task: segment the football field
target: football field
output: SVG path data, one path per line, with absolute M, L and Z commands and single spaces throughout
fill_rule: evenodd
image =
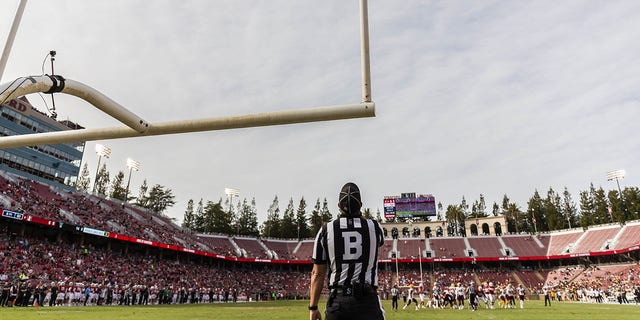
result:
M 220 303 L 212 304 L 186 305 L 149 306 L 71 307 L 54 307 L 4 308 L 0 309 L 0 319 L 14 320 L 48 319 L 55 320 L 119 320 L 123 319 L 154 320 L 220 319 L 254 319 L 258 320 L 275 319 L 308 319 L 307 301 L 278 301 L 274 302 L 262 302 L 227 304 Z M 487 310 L 483 306 L 477 311 L 448 309 L 444 310 L 425 309 L 417 311 L 411 307 L 405 310 L 391 311 L 390 301 L 382 301 L 386 311 L 386 319 L 394 320 L 427 319 L 460 320 L 465 319 L 507 319 L 511 320 L 528 319 L 546 319 L 561 320 L 574 319 L 578 320 L 597 319 L 614 319 L 619 320 L 640 318 L 640 305 L 561 303 L 555 303 L 550 307 L 545 307 L 541 301 L 526 301 L 525 309 L 505 309 Z M 324 303 L 320 303 L 320 308 L 324 308 Z

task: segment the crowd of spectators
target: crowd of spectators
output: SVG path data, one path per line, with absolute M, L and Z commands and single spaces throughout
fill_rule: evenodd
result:
M 306 295 L 309 281 L 308 272 L 300 272 L 293 270 L 276 270 L 267 266 L 241 265 L 237 264 L 216 266 L 196 262 L 162 259 L 156 256 L 132 253 L 128 254 L 95 247 L 90 244 L 83 246 L 76 240 L 66 240 L 53 241 L 44 238 L 20 237 L 5 230 L 0 237 L 0 284 L 3 290 L 0 301 L 5 305 L 40 305 L 121 304 L 198 303 L 222 301 L 226 302 L 300 298 Z
M 207 246 L 199 241 L 195 235 L 172 223 L 168 218 L 134 207 L 106 199 L 86 194 L 59 190 L 54 192 L 47 186 L 32 181 L 0 174 L 0 193 L 9 203 L 8 207 L 3 205 L 3 209 L 20 212 L 67 223 L 85 226 L 147 240 L 198 250 L 211 250 Z

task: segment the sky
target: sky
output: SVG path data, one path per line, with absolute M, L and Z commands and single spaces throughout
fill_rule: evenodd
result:
M 376 104 L 376 118 L 370 118 L 87 142 L 84 160 L 93 176 L 97 166 L 96 142 L 113 149 L 105 164 L 112 174 L 126 170 L 127 157 L 140 161 L 142 169 L 131 176 L 131 191 L 136 195 L 143 180 L 172 189 L 177 204 L 165 213 L 181 222 L 188 199 L 217 201 L 225 197 L 224 188 L 238 188 L 241 199 L 256 200 L 260 222 L 277 194 L 282 212 L 293 197 L 295 207 L 303 196 L 309 213 L 318 198 L 328 200 L 332 213 L 337 212 L 337 196 L 342 185 L 350 180 L 360 186 L 364 207 L 382 211 L 383 197 L 408 192 L 434 195 L 445 207 L 465 199 L 471 204 L 483 194 L 489 208 L 506 194 L 524 210 L 534 191 L 569 189 L 575 202 L 591 183 L 606 190 L 618 188 L 606 179 L 607 171 L 626 169 L 621 187 L 640 186 L 640 140 L 637 133 L 640 115 L 640 1 L 422 1 L 369 0 L 372 99 Z M 358 1 L 248 0 L 243 1 L 195 0 L 170 1 L 126 0 L 29 0 L 2 79 L 4 84 L 18 77 L 51 73 L 49 59 L 42 64 L 49 50 L 56 50 L 55 73 L 91 86 L 151 123 L 361 103 L 361 85 Z M 122 125 L 86 102 L 70 95 L 55 95 L 58 119 L 69 119 L 90 129 Z M 0 44 L 6 40 L 19 0 L 3 0 L 0 12 Z M 50 97 L 27 96 L 33 105 L 43 111 L 51 106 Z

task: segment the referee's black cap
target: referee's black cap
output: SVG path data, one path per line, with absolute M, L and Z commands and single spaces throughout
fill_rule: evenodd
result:
M 355 183 L 349 182 L 342 187 L 339 197 L 339 209 L 345 214 L 351 216 L 359 216 L 362 205 L 359 187 Z

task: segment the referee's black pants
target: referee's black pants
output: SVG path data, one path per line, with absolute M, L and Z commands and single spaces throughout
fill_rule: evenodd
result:
M 371 294 L 359 297 L 341 295 L 331 295 L 327 303 L 327 307 L 325 313 L 326 320 L 385 320 L 385 314 L 377 294 Z

